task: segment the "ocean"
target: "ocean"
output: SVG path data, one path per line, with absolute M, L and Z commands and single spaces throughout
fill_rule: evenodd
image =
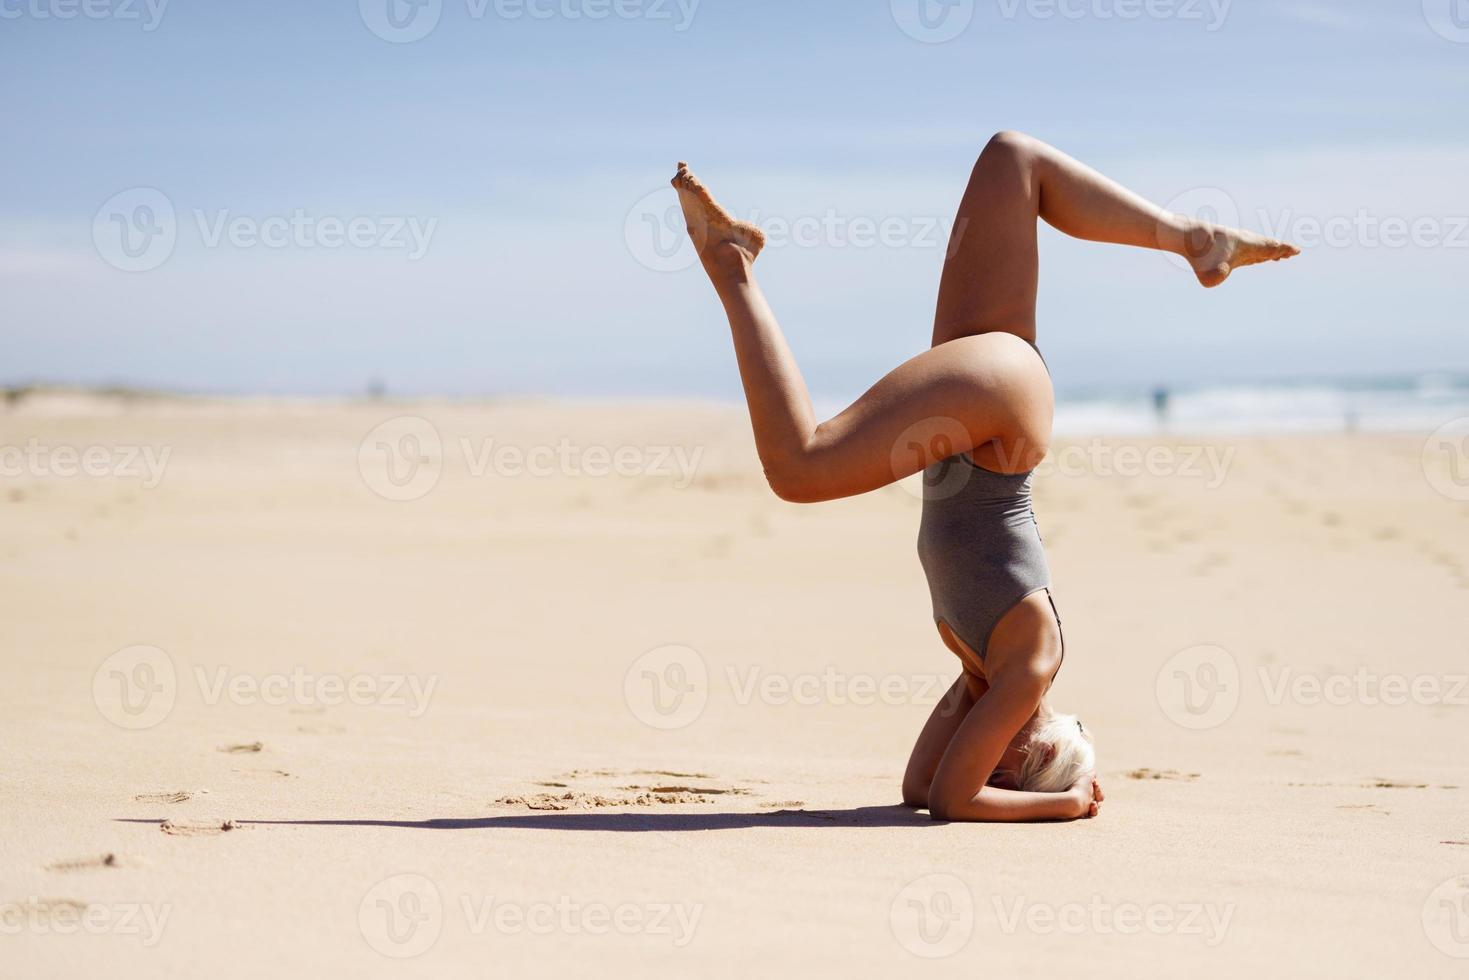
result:
M 1168 390 L 1161 409 L 1154 391 L 1141 389 L 1084 391 L 1058 395 L 1055 431 L 1062 436 L 1197 433 L 1432 432 L 1449 423 L 1469 421 L 1469 374 L 1427 374 L 1414 377 L 1185 386 Z

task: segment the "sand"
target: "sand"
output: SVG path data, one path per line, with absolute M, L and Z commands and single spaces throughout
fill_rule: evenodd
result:
M 914 548 L 919 501 L 907 487 L 811 509 L 781 503 L 764 490 L 741 413 L 708 405 L 333 404 L 98 399 L 36 396 L 0 412 L 0 447 L 31 448 L 0 480 L 0 611 L 7 682 L 0 690 L 0 973 L 7 977 L 304 976 L 825 975 L 890 977 L 918 967 L 956 976 L 1463 976 L 1469 958 L 1469 774 L 1466 770 L 1469 503 L 1426 478 L 1422 435 L 1066 441 L 1038 480 L 1038 507 L 1070 650 L 1053 699 L 1096 731 L 1108 804 L 1098 821 L 1039 826 L 938 825 L 896 805 L 905 757 L 933 701 L 958 671 L 933 630 Z

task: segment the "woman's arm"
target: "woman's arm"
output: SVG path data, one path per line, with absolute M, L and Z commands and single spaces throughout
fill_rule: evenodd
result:
M 1012 737 L 1032 718 L 1051 680 L 1042 657 L 1034 665 L 1012 669 L 993 681 L 987 693 L 975 704 L 956 731 L 935 772 L 928 799 L 930 813 L 935 820 L 1011 822 L 1069 820 L 1091 816 L 1100 800 L 1100 791 L 1090 774 L 1065 793 L 1036 793 L 1001 789 L 987 785 Z
M 1065 793 L 1040 793 L 1009 790 L 986 785 L 969 799 L 944 807 L 942 815 L 935 809 L 931 811 L 936 819 L 951 821 L 986 822 L 1021 822 L 1066 821 L 1095 816 L 1101 797 L 1099 785 L 1093 777 L 1089 777 Z

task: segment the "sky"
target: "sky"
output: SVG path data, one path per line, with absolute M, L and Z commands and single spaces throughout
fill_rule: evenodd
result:
M 115 383 L 198 392 L 322 395 L 357 394 L 376 382 L 398 395 L 735 398 L 740 390 L 721 309 L 682 240 L 667 179 L 687 159 L 738 216 L 762 222 L 773 237 L 759 274 L 816 396 L 845 400 L 927 345 L 946 237 L 973 160 L 993 131 L 1019 128 L 1058 146 L 1158 202 L 1298 240 L 1307 251 L 1293 264 L 1246 271 L 1209 293 L 1164 255 L 1042 236 L 1040 342 L 1063 393 L 1129 386 L 1469 371 L 1469 107 L 1469 0 L 520 0 L 0 0 L 0 125 L 0 383 Z

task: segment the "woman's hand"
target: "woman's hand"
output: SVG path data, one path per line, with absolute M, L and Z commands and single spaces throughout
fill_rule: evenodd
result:
M 1095 818 L 1099 813 L 1105 795 L 1095 774 L 1086 774 L 1074 784 L 1068 792 L 1076 804 L 1075 819 Z

